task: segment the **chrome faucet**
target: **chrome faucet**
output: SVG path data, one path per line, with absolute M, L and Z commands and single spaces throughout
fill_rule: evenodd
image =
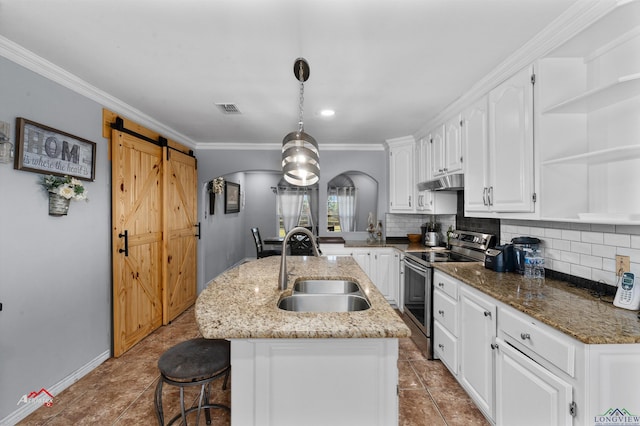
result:
M 314 255 L 318 258 L 320 255 L 318 251 L 315 238 L 313 234 L 307 228 L 301 227 L 295 227 L 288 232 L 285 237 L 282 243 L 282 250 L 280 267 L 279 276 L 279 290 L 286 290 L 287 286 L 287 279 L 286 252 L 287 244 L 289 239 L 293 234 L 298 233 L 302 233 L 306 234 L 310 238 Z

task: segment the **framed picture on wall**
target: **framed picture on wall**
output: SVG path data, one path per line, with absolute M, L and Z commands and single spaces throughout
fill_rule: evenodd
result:
M 63 176 L 67 175 L 79 179 L 91 181 L 95 180 L 96 148 L 96 143 L 84 139 L 20 117 L 16 121 L 16 148 L 14 169 Z
M 236 183 L 225 181 L 225 214 L 232 213 L 238 213 L 240 210 L 240 185 Z

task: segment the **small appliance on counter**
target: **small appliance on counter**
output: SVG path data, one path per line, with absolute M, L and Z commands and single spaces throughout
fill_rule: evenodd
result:
M 488 269 L 498 272 L 510 272 L 515 270 L 514 262 L 514 253 L 512 244 L 504 244 L 487 249 L 485 253 L 484 266 Z
M 421 226 L 422 234 L 422 240 L 424 245 L 428 247 L 435 247 L 439 245 L 441 241 L 439 231 L 440 224 L 433 222 L 429 223 L 426 223 Z
M 525 249 L 537 250 L 541 241 L 537 238 L 533 237 L 522 236 L 520 237 L 516 237 L 511 240 L 513 247 L 513 255 L 514 271 L 520 274 L 524 275 L 525 269 Z

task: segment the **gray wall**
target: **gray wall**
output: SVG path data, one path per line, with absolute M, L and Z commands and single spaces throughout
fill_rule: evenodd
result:
M 224 215 L 221 201 L 217 200 L 215 216 L 202 219 L 202 238 L 199 249 L 200 272 L 198 284 L 200 291 L 216 276 L 232 265 L 246 257 L 255 256 L 255 250 L 249 232 L 254 223 L 259 223 L 263 236 L 271 235 L 268 231 L 271 222 L 275 219 L 275 199 L 269 200 L 255 194 L 252 189 L 245 192 L 245 208 L 238 214 Z M 334 177 L 341 173 L 354 170 L 368 174 L 377 181 L 379 194 L 377 204 L 379 218 L 383 220 L 387 202 L 387 187 L 388 164 L 385 150 L 375 151 L 323 150 L 321 144 L 320 149 L 321 177 L 319 184 L 319 227 L 321 236 L 342 236 L 347 239 L 366 239 L 366 232 L 359 232 L 338 234 L 327 232 L 327 203 L 322 201 L 327 199 L 327 183 Z M 279 149 L 253 151 L 241 150 L 208 150 L 202 149 L 197 151 L 199 180 L 202 188 L 209 181 L 219 176 L 225 176 L 230 173 L 250 171 L 253 173 L 237 173 L 246 181 L 256 182 L 260 179 L 265 179 L 264 183 L 254 188 L 265 188 L 272 185 L 271 175 L 267 171 L 280 173 L 281 153 Z M 202 192 L 200 203 L 206 202 L 205 194 Z M 204 210 L 200 208 L 200 215 L 204 215 Z M 263 209 L 258 203 L 264 203 Z M 230 234 L 230 230 L 238 234 Z M 255 171 L 266 172 L 261 174 Z
M 45 388 L 55 395 L 108 357 L 111 349 L 111 204 L 110 165 L 106 139 L 102 138 L 102 106 L 0 56 L 0 120 L 10 123 L 14 135 L 16 117 L 23 117 L 97 143 L 96 180 L 86 184 L 89 194 L 89 202 L 72 202 L 68 217 L 48 216 L 48 197 L 39 184 L 42 175 L 13 169 L 12 164 L 0 164 L 0 302 L 4 305 L 0 315 L 0 423 L 14 421 L 32 408 L 16 404 L 23 395 Z M 269 170 L 280 174 L 280 149 L 259 151 L 233 150 L 198 150 L 199 198 L 199 219 L 202 223 L 202 238 L 199 242 L 198 271 L 199 289 L 224 270 L 255 252 L 248 229 L 256 223 L 266 235 L 275 233 L 275 198 L 258 191 L 275 184 L 280 176 L 247 172 Z M 320 199 L 326 199 L 326 183 L 334 176 L 345 171 L 358 170 L 368 174 L 379 182 L 378 211 L 384 213 L 387 200 L 387 163 L 384 151 L 325 151 L 321 149 L 322 178 L 320 184 Z M 245 203 L 240 213 L 225 215 L 223 199 L 217 196 L 215 215 L 205 214 L 207 203 L 205 183 L 221 175 L 242 185 Z M 326 235 L 326 203 L 320 203 L 321 235 Z M 364 238 L 364 235 L 352 234 L 345 238 Z
M 101 135 L 101 106 L 5 59 L 0 57 L 0 120 L 11 123 L 12 140 L 14 138 L 16 117 L 23 117 L 97 143 L 96 180 L 87 184 L 89 202 L 72 201 L 68 216 L 56 217 L 48 215 L 48 197 L 39 184 L 41 174 L 15 170 L 12 164 L 0 164 L 0 302 L 4 305 L 0 315 L 0 421 L 22 407 L 16 405 L 22 395 L 45 388 L 51 391 L 72 373 L 110 351 L 111 341 L 110 196 L 110 164 L 107 160 L 107 144 Z

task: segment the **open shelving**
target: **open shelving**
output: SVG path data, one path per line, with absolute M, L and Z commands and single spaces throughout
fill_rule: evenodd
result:
M 619 77 L 615 82 L 588 91 L 584 93 L 554 105 L 544 110 L 543 114 L 554 113 L 588 113 L 640 95 L 640 73 Z

